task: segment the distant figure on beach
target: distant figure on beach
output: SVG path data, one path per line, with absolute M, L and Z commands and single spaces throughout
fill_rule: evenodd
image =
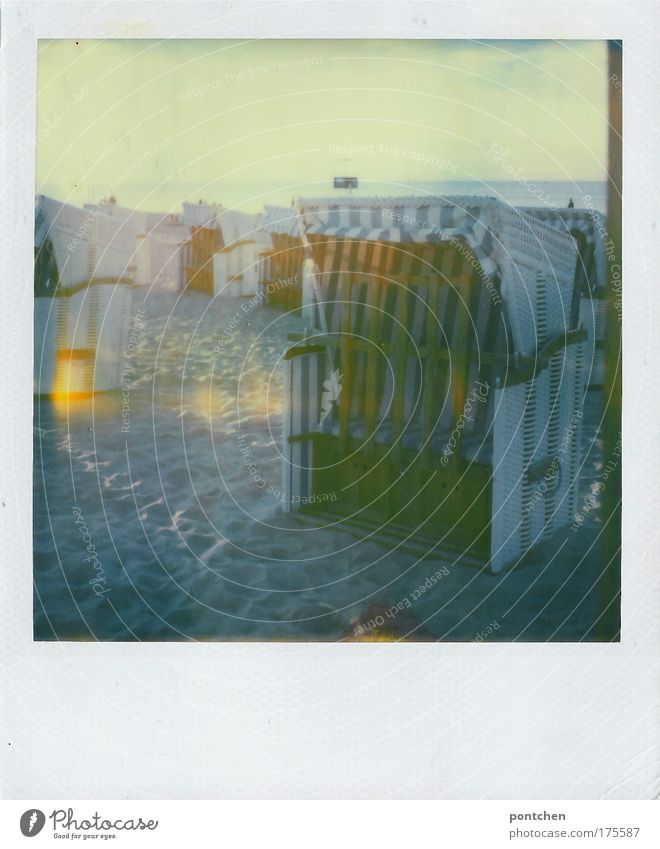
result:
M 569 198 L 568 207 L 569 208 L 571 209 L 574 208 L 574 202 L 572 198 Z

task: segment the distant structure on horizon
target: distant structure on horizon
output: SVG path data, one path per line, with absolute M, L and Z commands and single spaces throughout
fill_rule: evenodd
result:
M 334 177 L 333 184 L 333 189 L 342 189 L 350 191 L 358 189 L 358 177 Z

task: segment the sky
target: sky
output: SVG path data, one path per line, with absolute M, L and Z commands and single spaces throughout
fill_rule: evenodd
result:
M 41 41 L 39 45 L 37 96 L 37 191 L 77 205 L 114 194 L 122 206 L 161 211 L 176 210 L 182 201 L 202 198 L 252 211 L 285 195 L 325 195 L 334 175 L 357 176 L 380 194 L 404 194 L 426 181 L 569 180 L 605 180 L 607 123 L 607 49 L 604 41 L 270 40 L 128 40 Z

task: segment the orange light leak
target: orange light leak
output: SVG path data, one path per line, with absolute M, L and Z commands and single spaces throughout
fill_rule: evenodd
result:
M 97 392 L 90 388 L 90 366 L 93 374 L 93 362 L 97 352 L 93 349 L 68 349 L 62 348 L 56 352 L 56 375 L 53 391 L 46 396 L 51 402 L 56 416 L 62 421 L 70 419 L 117 415 L 121 405 L 113 393 Z
M 63 361 L 67 362 L 78 361 L 82 361 L 87 362 L 94 359 L 96 354 L 95 350 L 87 348 L 83 349 L 68 349 L 62 348 L 57 351 L 56 357 L 57 361 Z
M 112 391 L 94 392 L 73 392 L 57 391 L 48 396 L 57 419 L 61 422 L 67 421 L 109 419 L 114 416 L 121 422 L 121 394 Z
M 73 402 L 90 399 L 94 394 L 93 390 L 86 388 L 86 373 L 95 355 L 94 349 L 77 349 L 59 348 L 56 353 L 56 359 L 55 380 L 53 390 L 50 396 L 57 410 L 64 412 L 63 407 L 67 407 L 67 415 L 69 402 Z

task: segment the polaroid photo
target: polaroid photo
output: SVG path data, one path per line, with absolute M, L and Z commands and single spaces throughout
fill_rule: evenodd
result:
M 603 40 L 555 41 L 236 39 L 41 40 L 37 52 L 34 349 L 34 635 L 36 640 L 272 640 L 581 641 L 618 639 L 620 524 L 621 133 L 609 116 L 621 112 L 621 45 Z
M 3 6 L 5 232 L 5 347 L 9 417 L 3 509 L 9 561 L 4 650 L 20 696 L 9 699 L 9 727 L 24 743 L 4 774 L 5 795 L 122 798 L 306 797 L 537 798 L 650 798 L 660 790 L 651 744 L 658 745 L 652 698 L 658 668 L 657 571 L 654 565 L 658 463 L 653 339 L 656 335 L 654 179 L 658 81 L 649 22 L 658 20 L 656 4 L 305 3 L 61 4 Z M 59 779 L 56 753 L 80 734 L 88 747 L 69 752 Z M 24 709 L 45 684 L 54 702 Z M 104 765 L 89 785 L 83 763 Z

